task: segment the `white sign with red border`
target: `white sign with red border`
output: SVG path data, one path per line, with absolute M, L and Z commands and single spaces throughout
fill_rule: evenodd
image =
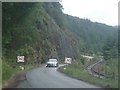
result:
M 17 62 L 25 62 L 24 57 L 25 56 L 17 56 Z
M 72 62 L 72 58 L 65 57 L 64 63 L 67 64 L 71 64 Z

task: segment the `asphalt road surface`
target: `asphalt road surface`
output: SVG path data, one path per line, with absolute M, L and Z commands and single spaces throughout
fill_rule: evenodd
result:
M 26 75 L 26 79 L 22 81 L 20 81 L 16 87 L 17 88 L 101 88 L 99 87 L 85 82 L 75 79 L 71 78 L 57 71 L 57 68 L 47 68 L 44 66 L 42 67 L 40 67 L 27 72 Z

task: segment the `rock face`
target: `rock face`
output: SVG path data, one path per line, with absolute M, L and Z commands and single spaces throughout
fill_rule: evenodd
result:
M 59 44 L 60 46 L 61 47 L 57 48 L 58 54 L 60 58 L 69 57 L 76 58 L 78 56 L 79 52 L 77 49 L 77 43 L 76 46 L 74 44 L 75 42 L 71 40 L 71 38 L 63 34 L 64 35 L 61 35 L 59 43 L 60 42 Z

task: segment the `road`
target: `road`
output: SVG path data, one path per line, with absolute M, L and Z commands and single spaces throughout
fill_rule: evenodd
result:
M 57 71 L 57 68 L 47 68 L 44 66 L 42 67 L 40 67 L 27 72 L 26 75 L 26 79 L 25 79 L 21 81 L 19 81 L 18 86 L 17 84 L 16 88 L 101 88 L 99 87 L 85 82 L 75 79 L 71 78 Z

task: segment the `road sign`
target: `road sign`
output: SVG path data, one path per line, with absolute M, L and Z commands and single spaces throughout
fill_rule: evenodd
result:
M 71 64 L 72 62 L 72 58 L 65 57 L 64 63 L 67 64 Z
M 17 56 L 17 62 L 25 62 L 24 57 L 25 56 Z

